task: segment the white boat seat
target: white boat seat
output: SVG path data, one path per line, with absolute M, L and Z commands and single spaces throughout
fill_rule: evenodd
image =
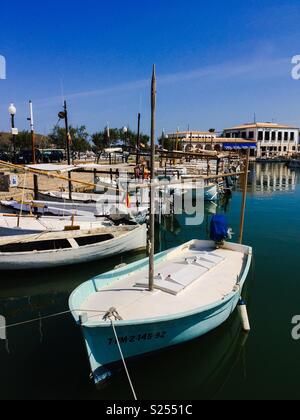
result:
M 162 272 L 157 275 L 154 280 L 154 288 L 170 294 L 177 295 L 191 285 L 197 280 L 201 278 L 203 275 L 209 271 L 208 269 L 194 265 L 187 265 L 182 269 L 171 274 L 167 274 Z M 148 287 L 148 283 L 147 282 L 143 283 L 139 283 L 134 286 L 138 287 Z

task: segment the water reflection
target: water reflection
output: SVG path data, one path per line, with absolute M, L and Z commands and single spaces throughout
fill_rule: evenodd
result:
M 269 392 L 269 396 L 275 395 L 278 390 L 286 392 L 274 379 L 273 374 L 285 378 L 285 390 L 293 395 L 299 387 L 299 366 L 296 362 L 299 352 L 298 347 L 293 350 L 286 340 L 280 340 L 280 355 L 284 361 L 295 360 L 294 370 L 288 371 L 288 366 L 279 364 L 274 349 L 278 349 L 278 337 L 286 335 L 292 312 L 296 313 L 299 304 L 297 255 L 299 247 L 299 195 L 289 194 L 276 196 L 274 192 L 293 192 L 299 182 L 298 173 L 290 171 L 285 165 L 259 164 L 252 168 L 249 186 L 251 194 L 247 206 L 251 214 L 251 223 L 246 224 L 245 238 L 255 249 L 255 263 L 258 287 L 249 277 L 248 283 L 252 285 L 248 302 L 253 330 L 245 347 L 237 313 L 220 328 L 207 336 L 193 342 L 135 362 L 129 367 L 140 399 L 208 399 L 227 396 L 231 398 L 260 395 Z M 12 329 L 8 335 L 8 354 L 5 342 L 0 342 L 0 361 L 1 365 L 0 386 L 1 398 L 94 399 L 118 399 L 131 398 L 131 393 L 125 376 L 121 373 L 104 389 L 97 392 L 89 378 L 89 370 L 81 335 L 71 316 L 66 316 Z M 1 274 L 0 312 L 6 315 L 9 323 L 25 321 L 29 319 L 67 310 L 69 294 L 82 282 L 123 262 L 129 263 L 144 256 L 131 254 L 127 256 L 117 256 L 113 259 L 77 267 L 35 273 Z M 238 232 L 241 193 L 237 190 L 230 199 L 219 200 L 219 204 L 205 203 L 205 222 L 200 226 L 185 226 L 184 221 L 174 217 L 165 221 L 157 240 L 157 250 L 164 250 L 195 238 L 204 239 L 209 237 L 209 226 L 211 218 L 216 212 L 226 212 L 231 226 Z M 285 320 L 267 331 L 265 327 L 266 317 L 266 303 L 271 299 L 277 304 L 278 319 Z M 286 284 L 286 272 L 291 272 L 290 289 L 296 293 L 289 293 L 284 301 L 282 291 Z M 295 234 L 286 240 L 290 220 L 293 220 Z M 270 226 L 277 229 L 270 234 L 270 247 L 266 250 L 266 234 L 271 231 Z M 261 200 L 260 196 L 274 194 L 275 200 Z M 247 348 L 249 370 L 247 376 L 244 361 Z M 257 347 L 267 358 L 267 364 L 263 357 L 257 357 Z M 270 279 L 270 287 L 259 287 Z M 260 213 L 255 213 L 258 201 Z M 273 242 L 274 235 L 281 239 Z M 253 310 L 251 304 L 252 298 L 255 303 Z M 280 209 L 273 213 L 274 206 Z M 263 372 L 262 380 L 259 376 Z
M 263 163 L 259 163 L 252 166 L 251 170 L 251 174 L 249 178 L 249 184 L 251 192 L 256 195 L 262 195 L 271 194 L 275 192 L 291 192 L 295 191 L 298 183 L 298 172 L 293 171 L 289 169 L 287 165 L 283 164 Z

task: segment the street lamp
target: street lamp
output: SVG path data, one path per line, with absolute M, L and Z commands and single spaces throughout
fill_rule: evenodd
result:
M 12 132 L 13 148 L 14 154 L 15 152 L 15 138 L 16 136 L 14 131 L 15 127 L 15 116 L 17 112 L 17 110 L 13 103 L 11 104 L 8 109 L 8 111 L 11 117 L 11 126 Z
M 128 146 L 127 145 L 127 138 L 126 136 L 128 132 L 128 129 L 125 125 L 122 130 L 122 131 L 124 135 L 124 147 Z

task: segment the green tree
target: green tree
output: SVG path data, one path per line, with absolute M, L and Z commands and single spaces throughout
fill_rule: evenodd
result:
M 109 135 L 106 127 L 104 130 L 96 133 L 92 135 L 92 141 L 97 151 L 103 151 L 105 148 L 112 147 L 119 145 L 135 148 L 137 140 L 137 133 L 133 131 L 129 128 L 126 134 L 124 133 L 122 129 L 113 128 L 109 130 Z M 145 135 L 142 132 L 140 136 L 141 143 L 147 145 L 150 139 L 149 136 Z
M 72 151 L 76 152 L 83 153 L 91 149 L 91 144 L 88 139 L 89 139 L 89 135 L 87 131 L 85 126 L 75 127 L 70 126 L 69 129 L 71 143 L 71 147 Z M 66 149 L 66 133 L 64 128 L 55 126 L 49 136 L 50 142 L 54 145 L 59 149 Z
M 81 127 L 74 128 L 70 127 L 70 132 L 72 143 L 72 149 L 74 152 L 83 153 L 87 151 L 91 150 L 91 145 L 89 141 L 88 142 L 89 136 L 89 135 L 86 129 L 86 126 L 79 126 Z

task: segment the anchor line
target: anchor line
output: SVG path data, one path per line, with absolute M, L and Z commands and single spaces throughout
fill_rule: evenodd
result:
M 122 360 L 127 377 L 134 397 L 135 402 L 136 401 L 138 401 L 136 393 L 130 376 L 125 359 L 119 340 L 115 327 L 114 321 L 111 318 L 111 323 L 112 327 L 115 337 L 117 344 Z
M 47 316 L 36 318 L 18 323 L 7 325 L 0 327 L 0 330 L 4 330 L 30 324 L 33 323 L 39 322 L 39 323 L 44 320 L 52 319 L 58 317 L 66 315 L 71 314 L 74 312 L 80 312 L 93 313 L 98 314 L 89 318 L 91 318 L 95 317 L 101 314 L 105 314 L 108 312 L 106 311 L 100 311 L 98 310 L 96 311 L 80 309 L 80 310 L 65 311 Z

